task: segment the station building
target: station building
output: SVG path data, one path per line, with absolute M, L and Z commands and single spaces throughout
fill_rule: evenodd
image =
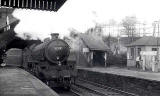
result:
M 155 71 L 157 72 L 159 68 L 160 70 L 160 65 L 156 62 L 157 57 L 160 57 L 157 52 L 158 49 L 159 51 L 160 45 L 160 38 L 155 37 L 151 36 L 145 36 L 141 38 L 132 43 L 127 45 L 127 66 L 130 67 L 135 67 L 136 65 L 136 59 L 139 55 L 141 57 L 140 66 L 143 70 L 150 70 Z M 160 61 L 160 58 L 159 59 Z
M 79 63 L 80 65 L 83 61 L 83 64 L 85 59 L 86 63 L 85 66 L 93 67 L 94 66 L 98 66 L 102 67 L 107 66 L 107 57 L 110 50 L 108 46 L 103 42 L 102 38 L 91 35 L 84 34 L 80 34 L 78 35 L 79 41 L 78 39 L 79 49 Z
M 3 57 L 2 55 L 4 54 L 7 44 L 9 44 L 15 37 L 14 29 L 17 24 L 18 24 L 19 20 L 15 18 L 12 16 L 12 12 L 14 11 L 13 9 L 1 8 L 0 9 L 0 64 L 3 62 L 2 57 Z
M 1 8 L 0 9 L 0 48 L 1 50 L 4 46 L 5 48 L 7 44 L 13 40 L 15 35 L 14 30 L 15 26 L 18 24 L 19 20 L 18 19 L 13 17 L 12 14 L 12 13 L 14 10 L 13 9 Z

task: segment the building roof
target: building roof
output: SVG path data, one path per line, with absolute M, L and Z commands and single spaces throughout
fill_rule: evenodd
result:
M 2 28 L 6 27 L 6 18 L 0 18 L 0 29 L 4 29 Z M 15 22 L 18 22 L 19 20 L 10 15 L 9 16 L 9 24 L 11 24 Z
M 7 50 L 6 54 L 9 55 L 20 55 L 22 51 L 22 49 L 16 48 L 12 48 L 8 50 Z
M 1 14 L 0 15 L 2 15 L 2 17 L 0 17 L 0 30 L 3 29 L 4 27 L 6 27 L 6 22 L 7 22 L 7 15 L 9 17 L 9 24 L 15 23 L 14 22 L 19 22 L 19 20 L 16 18 L 12 16 L 12 13 L 14 11 L 13 9 L 0 8 L 0 12 Z M 7 11 L 7 12 L 6 12 Z M 6 14 L 7 13 L 7 14 Z
M 79 34 L 79 36 L 86 46 L 91 50 L 95 50 L 104 51 L 108 51 L 109 49 L 109 48 L 104 42 L 102 39 L 102 38 L 90 35 L 83 34 Z
M 139 39 L 134 42 L 132 42 L 132 43 L 127 45 L 128 47 L 131 46 L 153 46 L 160 45 L 160 38 L 155 37 L 151 36 L 145 36 Z M 158 41 L 158 42 L 157 43 L 157 41 Z
M 19 21 L 19 20 L 15 18 L 10 14 L 14 11 L 12 9 L 8 9 L 7 12 L 8 10 L 9 22 L 9 23 L 11 26 L 10 25 L 11 29 L 7 31 L 4 30 L 4 29 L 6 26 L 6 16 L 8 15 L 5 16 L 4 14 L 6 14 L 5 12 L 7 10 L 5 8 L 0 8 L 0 11 L 1 15 L 4 15 L 4 16 L 1 17 L 0 18 L 0 50 L 3 46 L 4 47 L 15 38 L 15 34 L 13 29 L 11 28 L 15 27 L 15 26 Z
M 127 45 L 137 40 L 141 38 L 142 37 L 135 37 L 131 38 L 127 37 L 120 37 L 120 43 L 124 45 Z M 132 42 L 131 41 L 132 38 Z

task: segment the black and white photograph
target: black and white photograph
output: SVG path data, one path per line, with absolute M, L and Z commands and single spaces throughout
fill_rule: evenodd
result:
M 0 0 L 0 96 L 160 96 L 160 0 Z

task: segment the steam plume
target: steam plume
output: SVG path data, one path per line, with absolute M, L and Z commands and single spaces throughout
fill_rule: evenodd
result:
M 53 33 L 59 33 L 61 38 L 65 36 L 68 36 L 70 32 L 69 30 L 70 28 L 74 28 L 80 31 L 80 32 L 84 32 L 90 27 L 94 25 L 94 24 L 91 17 L 94 14 L 86 13 L 80 13 L 76 14 L 74 11 L 75 14 L 70 14 L 62 12 L 56 13 L 55 12 L 41 11 L 18 9 L 13 12 L 13 16 L 19 19 L 20 19 L 20 23 L 14 29 L 18 36 L 24 39 L 29 39 L 27 38 L 34 39 L 38 39 L 43 40 L 48 37 L 50 37 L 50 34 Z M 86 17 L 85 15 L 80 18 L 76 15 L 80 15 L 81 14 L 86 14 Z M 89 18 L 88 15 L 88 14 L 90 14 Z

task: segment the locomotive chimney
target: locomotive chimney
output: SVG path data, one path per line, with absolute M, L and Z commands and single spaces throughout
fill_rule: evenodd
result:
M 51 38 L 52 40 L 57 39 L 58 39 L 59 33 L 51 33 Z

